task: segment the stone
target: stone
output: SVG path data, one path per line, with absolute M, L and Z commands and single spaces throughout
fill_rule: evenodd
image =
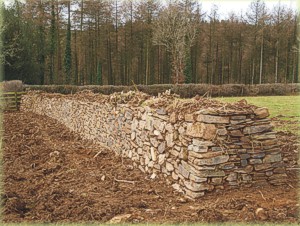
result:
M 223 151 L 215 152 L 199 153 L 191 151 L 190 152 L 189 150 L 188 155 L 199 159 L 207 159 L 212 158 L 217 156 L 221 156 L 225 153 Z
M 166 162 L 166 170 L 171 172 L 172 170 L 173 172 L 174 168 L 172 164 L 168 162 Z
M 185 130 L 181 125 L 178 130 L 179 134 L 184 134 L 185 132 Z
M 166 123 L 159 119 L 155 119 L 154 121 L 153 119 L 153 126 L 154 128 L 162 133 L 164 133 L 165 127 L 165 125 Z
M 253 135 L 252 138 L 253 138 L 260 141 L 265 140 L 276 139 L 276 134 L 274 133 L 263 133 L 265 134 L 257 135 Z
M 218 185 L 222 184 L 223 179 L 219 177 L 215 177 L 217 178 L 212 178 L 211 181 L 212 184 Z
M 216 123 L 223 124 L 228 124 L 229 122 L 229 117 L 214 116 L 210 115 L 206 115 L 200 114 L 199 116 L 198 114 L 197 121 L 199 121 L 200 122 L 218 124 Z
M 174 112 L 173 111 L 170 115 L 169 121 L 173 124 L 177 122 L 177 114 Z
M 241 166 L 244 167 L 248 164 L 248 161 L 246 159 L 242 159 L 241 162 Z
M 258 220 L 260 220 L 264 221 L 268 219 L 268 215 L 267 211 L 266 211 L 262 208 L 257 208 L 255 212 L 255 215 Z
M 184 185 L 190 190 L 196 192 L 208 190 L 210 191 L 213 190 L 214 186 L 206 183 L 196 183 L 192 181 L 184 181 Z
M 245 135 L 239 130 L 232 130 L 231 132 L 230 130 L 230 135 L 236 137 L 241 137 Z
M 179 151 L 178 153 L 178 151 L 174 149 L 170 149 L 169 152 L 170 154 L 176 157 L 178 157 L 180 153 Z
M 158 163 L 159 165 L 163 165 L 165 161 L 165 156 L 166 158 L 165 154 L 159 154 L 158 157 Z
M 223 129 L 218 129 L 217 131 L 217 135 L 223 136 L 227 134 L 227 130 L 225 128 Z
M 271 126 L 273 125 L 267 124 L 263 125 L 259 125 L 247 127 L 246 126 L 243 130 L 244 134 L 253 134 L 258 133 L 267 132 L 271 131 L 273 127 Z
M 261 164 L 262 162 L 262 160 L 260 159 L 249 159 L 249 163 L 252 164 Z
M 223 163 L 228 161 L 229 159 L 229 155 L 221 155 L 219 156 L 214 157 L 207 159 L 195 159 L 194 163 L 197 165 L 215 165 Z
M 264 159 L 263 160 L 264 163 L 267 163 L 280 162 L 282 159 L 281 153 L 276 154 L 266 155 Z
M 249 165 L 248 165 L 242 169 L 236 170 L 235 171 L 235 172 L 240 173 L 247 173 L 247 174 L 252 172 L 253 170 L 253 166 Z
M 270 179 L 268 180 L 276 180 L 281 179 L 286 180 L 288 176 L 286 175 L 288 174 L 284 173 L 282 174 L 274 174 L 268 178 Z
M 246 116 L 244 115 L 240 115 L 236 116 L 231 116 L 231 119 L 234 120 L 242 120 L 246 119 Z
M 268 171 L 264 173 L 267 175 L 265 176 L 269 176 L 268 177 L 274 174 L 273 173 L 272 171 Z
M 194 122 L 194 118 L 193 114 L 185 114 L 185 121 L 188 122 Z
M 276 168 L 272 171 L 275 173 L 282 174 L 286 172 L 285 169 L 286 168 Z
M 228 164 L 226 164 L 222 166 L 219 166 L 219 168 L 225 170 L 229 170 L 235 168 L 235 165 L 232 163 Z
M 145 172 L 145 170 L 143 166 L 141 165 L 139 165 L 138 167 L 144 174 Z
M 208 141 L 204 141 L 194 138 L 192 140 L 192 144 L 198 146 L 213 146 L 216 145 L 212 142 Z
M 177 174 L 173 171 L 171 175 L 174 180 L 178 180 L 179 178 Z
M 128 120 L 132 120 L 133 114 L 132 116 L 132 112 L 126 111 L 125 114 L 125 118 Z
M 166 135 L 166 139 L 165 137 L 167 143 L 167 147 L 173 147 L 174 146 L 173 137 L 173 133 L 167 133 Z
M 186 196 L 187 196 L 193 199 L 196 199 L 205 195 L 205 192 L 194 192 L 187 189 L 185 189 L 185 192 Z
M 156 110 L 156 113 L 160 115 L 166 115 L 167 113 L 165 108 L 160 108 Z
M 146 122 L 147 121 L 141 121 L 143 120 L 139 121 L 139 127 L 137 127 L 141 130 L 143 130 L 145 128 Z
M 131 134 L 131 140 L 134 140 L 136 136 L 136 132 L 133 131 Z
M 129 150 L 128 154 L 128 158 L 130 158 L 131 159 L 133 155 L 132 152 L 133 154 L 132 150 Z
M 151 147 L 150 149 L 151 157 L 152 161 L 156 161 L 157 159 L 156 151 L 154 147 Z
M 170 133 L 172 133 L 174 130 L 174 126 L 171 124 L 169 123 L 165 125 L 165 129 Z
M 179 164 L 178 171 L 183 177 L 187 179 L 189 176 L 189 171 L 188 170 L 184 168 L 182 164 Z
M 265 153 L 258 153 L 256 154 L 252 154 L 251 156 L 252 158 L 256 158 L 260 159 L 264 157 L 265 157 Z
M 242 176 L 242 180 L 245 181 L 251 181 L 252 179 L 251 175 L 245 174 L 240 175 Z
M 123 214 L 115 216 L 113 218 L 106 222 L 106 223 L 111 224 L 119 224 L 124 223 L 133 215 L 131 214 Z
M 154 166 L 154 162 L 152 161 L 150 161 L 148 165 L 149 168 L 153 168 Z
M 166 142 L 164 141 L 162 142 L 158 145 L 158 151 L 160 154 L 165 152 L 166 144 Z
M 176 183 L 175 183 L 173 184 L 172 185 L 173 189 L 181 193 L 182 192 L 184 191 L 182 190 L 180 185 Z
M 189 123 L 187 127 L 186 135 L 193 137 L 199 138 L 203 138 L 209 140 L 214 138 L 216 134 L 216 129 L 215 125 L 211 124 L 197 123 Z
M 218 152 L 223 151 L 221 147 L 213 147 L 210 149 L 214 152 Z
M 199 153 L 204 153 L 208 151 L 208 147 L 206 146 L 194 146 L 193 144 L 192 148 L 191 152 L 192 151 Z
M 142 148 L 138 148 L 137 151 L 137 152 L 139 155 L 143 155 L 143 149 Z
M 157 130 L 154 130 L 153 133 L 155 136 L 161 136 L 161 132 Z
M 255 113 L 256 117 L 260 119 L 265 118 L 269 116 L 269 112 L 267 108 L 263 107 L 262 108 L 258 108 L 254 110 L 254 115 Z
M 139 124 L 138 120 L 134 118 L 131 124 L 131 131 L 135 131 L 138 127 L 138 123 Z
M 207 181 L 207 178 L 206 177 L 202 178 L 197 176 L 190 173 L 189 178 L 191 180 L 197 183 L 207 182 L 205 181 Z
M 145 165 L 148 165 L 150 161 L 149 157 L 148 156 L 147 154 L 145 157 Z
M 179 139 L 179 135 L 177 131 L 174 131 L 173 134 L 173 140 L 175 141 Z
M 185 160 L 185 162 L 188 158 L 188 150 L 186 148 L 182 148 L 179 154 L 179 159 Z
M 227 182 L 228 181 L 236 181 L 237 179 L 237 173 L 233 173 L 235 172 L 231 173 L 226 177 Z
M 240 157 L 242 160 L 250 158 L 250 154 L 241 154 Z
M 153 120 L 148 117 L 146 119 L 146 123 L 145 128 L 146 130 L 153 131 Z
M 151 145 L 155 147 L 158 147 L 158 140 L 156 138 L 152 137 L 151 136 L 150 141 Z
M 198 177 L 221 177 L 225 176 L 225 175 L 224 171 L 220 170 L 219 171 L 211 170 L 204 170 L 202 171 L 198 171 L 197 174 Z
M 176 145 L 174 147 L 175 150 L 180 151 L 181 149 L 181 147 Z

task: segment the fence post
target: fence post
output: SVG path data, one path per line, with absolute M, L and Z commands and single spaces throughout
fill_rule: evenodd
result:
M 15 102 L 16 110 L 18 110 L 18 106 L 17 97 L 17 92 L 15 92 Z

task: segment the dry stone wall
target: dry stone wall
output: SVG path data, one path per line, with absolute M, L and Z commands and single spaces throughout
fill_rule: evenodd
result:
M 268 109 L 251 106 L 244 102 L 240 102 L 234 105 L 221 103 L 211 100 L 197 97 L 188 101 L 180 100 L 175 96 L 167 93 L 155 98 L 143 94 L 132 92 L 125 94 L 117 94 L 106 96 L 100 94 L 84 93 L 69 95 L 50 94 L 35 92 L 30 92 L 22 98 L 21 110 L 48 116 L 57 120 L 65 125 L 71 130 L 79 134 L 84 138 L 107 146 L 118 154 L 133 160 L 133 165 L 144 172 L 154 175 L 161 173 L 172 183 L 173 188 L 193 198 L 203 196 L 206 192 L 235 186 L 268 183 L 276 185 L 284 183 L 287 177 L 279 147 L 276 140 L 276 133 L 272 131 Z

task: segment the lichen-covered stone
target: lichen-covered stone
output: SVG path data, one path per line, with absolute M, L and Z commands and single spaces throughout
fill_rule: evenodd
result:
M 278 162 L 282 160 L 282 158 L 281 153 L 276 154 L 266 155 L 264 159 L 263 160 L 264 163 L 269 163 Z
M 186 135 L 193 137 L 199 138 L 203 138 L 209 140 L 213 139 L 215 137 L 216 133 L 216 129 L 215 125 L 211 124 L 197 123 L 189 123 L 187 127 Z

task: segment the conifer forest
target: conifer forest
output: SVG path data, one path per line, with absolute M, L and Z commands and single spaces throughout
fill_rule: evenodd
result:
M 229 84 L 295 83 L 299 80 L 299 48 L 297 38 L 297 11 L 279 3 L 270 8 L 261 0 L 253 0 L 243 13 L 231 13 L 221 16 L 217 5 L 212 5 L 210 10 L 204 11 L 201 1 L 189 0 L 160 1 L 156 0 L 85 0 L 51 0 L 47 1 L 37 0 L 24 0 L 2 5 L 3 24 L 2 28 L 3 50 L 1 59 L 4 66 L 4 80 L 18 79 L 28 84 L 114 85 L 186 83 Z

